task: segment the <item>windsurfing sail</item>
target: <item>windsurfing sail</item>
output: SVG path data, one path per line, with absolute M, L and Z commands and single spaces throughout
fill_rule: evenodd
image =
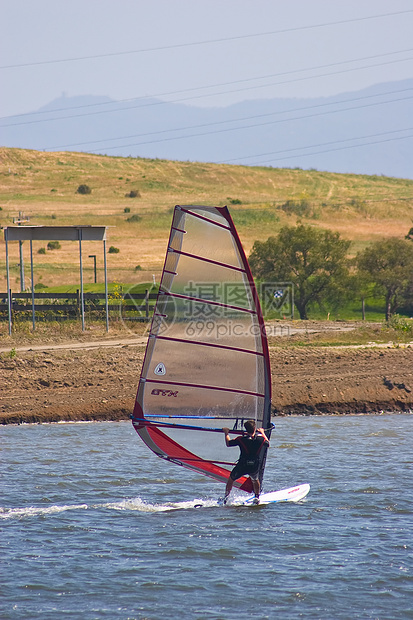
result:
M 244 420 L 254 419 L 258 428 L 263 427 L 269 436 L 271 424 L 271 383 L 268 347 L 264 324 L 256 289 L 246 257 L 227 207 L 175 206 L 169 241 L 157 300 L 150 331 L 132 419 L 134 427 L 144 442 L 159 457 L 224 482 L 239 456 L 238 448 L 226 448 L 222 427 L 229 427 L 232 437 L 242 433 Z M 244 477 L 234 484 L 247 492 L 252 490 L 251 479 Z M 266 450 L 260 456 L 260 479 L 264 473 Z

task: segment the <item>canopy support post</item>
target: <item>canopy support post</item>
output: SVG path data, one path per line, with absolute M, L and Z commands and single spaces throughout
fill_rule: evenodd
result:
M 32 319 L 33 331 L 35 331 L 35 298 L 34 279 L 33 258 L 33 249 L 32 238 L 30 241 L 30 249 L 31 271 L 31 278 L 32 300 Z
M 23 245 L 23 241 L 19 239 L 19 247 L 20 267 L 20 291 L 23 292 L 25 291 L 25 277 L 24 266 Z
M 81 313 L 82 327 L 82 331 L 85 331 L 85 322 L 84 303 L 83 280 L 83 276 L 82 253 L 82 229 L 79 229 L 79 247 L 80 269 L 80 297 Z
M 109 324 L 108 303 L 108 291 L 107 270 L 106 248 L 106 239 L 103 240 L 104 263 L 104 271 L 105 293 L 105 304 L 106 326 L 106 330 L 108 333 L 109 329 Z
M 8 328 L 10 337 L 12 333 L 12 323 L 11 302 L 10 279 L 9 264 L 8 241 L 8 230 L 6 227 L 4 233 L 5 237 L 6 257 L 6 263 L 7 285 L 7 294 L 8 316 Z

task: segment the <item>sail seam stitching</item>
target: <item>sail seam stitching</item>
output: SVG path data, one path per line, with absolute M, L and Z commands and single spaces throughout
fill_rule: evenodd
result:
M 233 351 L 238 352 L 248 353 L 264 357 L 264 354 L 261 352 L 245 349 L 212 343 L 208 343 L 199 341 L 190 341 L 183 339 L 179 338 L 175 338 L 163 336 L 154 336 L 159 339 L 190 344 L 220 348 Z
M 246 270 L 238 267 L 217 261 L 207 258 L 196 255 L 169 247 L 168 252 L 174 253 L 202 261 L 233 270 L 246 274 Z
M 193 217 L 198 218 L 212 224 L 231 232 L 230 226 L 226 226 L 220 223 L 200 215 L 192 212 L 180 206 L 180 210 L 183 212 L 193 216 Z
M 165 290 L 161 290 L 158 292 L 162 295 L 168 295 L 172 297 L 176 297 L 177 298 L 190 300 L 197 303 L 203 303 L 217 306 L 230 309 L 248 313 L 252 315 L 257 315 L 256 311 L 235 306 L 232 306 L 211 300 L 187 296 L 175 293 L 172 293 Z M 165 314 L 161 316 L 166 316 Z
M 146 383 L 160 383 L 166 385 L 170 385 L 187 387 L 191 387 L 203 389 L 209 389 L 213 390 L 231 392 L 259 397 L 265 397 L 265 394 L 232 388 L 214 386 L 198 384 L 179 382 L 151 379 L 146 378 Z

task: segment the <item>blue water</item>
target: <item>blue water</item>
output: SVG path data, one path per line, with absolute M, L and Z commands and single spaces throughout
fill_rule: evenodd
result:
M 0 617 L 4 619 L 106 618 L 115 619 L 234 619 L 267 618 L 294 619 L 413 618 L 413 505 L 412 501 L 413 415 L 399 415 L 293 418 L 277 419 L 266 471 L 266 492 L 308 481 L 312 487 L 307 499 L 297 504 L 279 504 L 250 508 L 237 506 L 193 508 L 196 499 L 210 502 L 223 492 L 220 484 L 157 458 L 148 451 L 128 422 L 11 426 L 0 429 L 2 484 L 0 523 L 2 530 L 0 557 L 1 566 Z

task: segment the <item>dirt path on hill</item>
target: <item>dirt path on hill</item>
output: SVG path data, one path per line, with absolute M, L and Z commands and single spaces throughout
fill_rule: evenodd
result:
M 18 347 L 13 355 L 0 355 L 0 423 L 46 422 L 68 420 L 112 420 L 127 419 L 132 410 L 147 338 L 137 337 L 100 342 L 52 344 Z M 409 346 L 394 348 L 388 347 L 304 347 L 270 347 L 274 414 L 279 415 L 299 414 L 376 412 L 413 410 L 413 347 Z

